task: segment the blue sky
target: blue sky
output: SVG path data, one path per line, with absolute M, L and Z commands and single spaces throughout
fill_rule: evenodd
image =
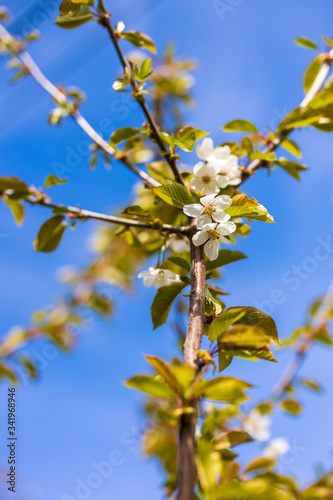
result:
M 85 497 L 93 500 L 162 498 L 162 477 L 155 463 L 144 461 L 137 449 L 138 437 L 149 423 L 140 412 L 141 396 L 120 383 L 133 374 L 148 369 L 140 353 L 156 354 L 166 359 L 174 354 L 174 339 L 167 326 L 152 332 L 149 308 L 154 292 L 137 282 L 139 296 L 115 294 L 116 312 L 109 322 L 91 321 L 89 329 L 80 333 L 78 345 L 71 354 L 63 355 L 41 343 L 30 348 L 31 355 L 42 365 L 40 381 L 21 385 L 18 392 L 18 429 L 19 490 L 17 500 L 65 500 L 66 494 L 74 497 L 78 481 L 86 482 L 101 461 L 113 459 L 113 472 Z M 302 75 L 312 56 L 311 52 L 296 46 L 292 41 L 299 36 L 307 36 L 320 43 L 321 35 L 332 36 L 331 25 L 333 6 L 326 0 L 281 0 L 273 4 L 264 0 L 235 1 L 171 0 L 111 1 L 114 21 L 123 20 L 128 29 L 138 29 L 151 35 L 161 53 L 167 43 L 173 40 L 179 56 L 195 58 L 198 62 L 194 95 L 198 104 L 187 112 L 188 123 L 210 132 L 217 144 L 232 137 L 221 132 L 221 125 L 236 117 L 252 120 L 259 128 L 276 127 L 280 118 L 302 100 Z M 328 288 L 332 266 L 332 137 L 312 129 L 294 133 L 308 168 L 299 184 L 282 171 L 276 171 L 269 177 L 262 171 L 244 185 L 245 192 L 259 200 L 275 217 L 277 224 L 254 223 L 252 235 L 237 245 L 249 258 L 226 268 L 223 287 L 231 292 L 227 305 L 253 305 L 269 312 L 275 319 L 282 337 L 303 322 L 309 302 Z M 45 124 L 52 105 L 50 98 L 30 79 L 10 86 L 8 71 L 0 71 L 1 138 L 0 153 L 1 175 L 16 175 L 30 183 L 42 185 L 47 175 L 66 162 L 66 154 L 76 152 L 75 164 L 67 175 L 68 185 L 55 187 L 50 192 L 58 202 L 80 204 L 88 209 L 113 213 L 126 200 L 136 179 L 120 165 L 115 164 L 111 172 L 100 166 L 93 172 L 89 170 L 86 156 L 78 153 L 87 140 L 73 122 L 67 121 L 58 129 Z M 8 28 L 19 34 L 34 27 L 41 29 L 42 41 L 31 45 L 31 54 L 52 81 L 81 87 L 89 98 L 81 111 L 97 130 L 103 128 L 103 120 L 112 119 L 110 130 L 105 130 L 105 139 L 116 127 L 141 125 L 142 117 L 137 107 L 120 101 L 110 86 L 119 72 L 119 65 L 105 32 L 96 25 L 90 24 L 72 31 L 64 31 L 54 26 L 56 0 L 2 2 L 11 8 L 15 18 Z M 63 289 L 54 276 L 57 268 L 64 264 L 85 265 L 91 256 L 86 242 L 96 223 L 80 224 L 66 235 L 59 249 L 51 254 L 36 254 L 31 246 L 39 227 L 49 214 L 42 208 L 28 208 L 24 225 L 17 229 L 5 206 L 1 206 L 2 333 L 15 324 L 28 324 L 33 311 L 49 304 L 59 296 Z M 292 462 L 283 466 L 283 473 L 293 473 L 303 483 L 314 476 L 314 466 L 321 462 L 332 466 L 332 446 L 323 430 L 331 425 L 333 390 L 329 383 L 333 376 L 332 352 L 315 347 L 302 372 L 325 382 L 325 393 L 320 397 L 301 392 L 306 414 L 301 420 L 280 415 L 274 420 L 273 435 L 287 437 L 296 449 Z M 244 378 L 257 386 L 252 391 L 255 400 L 268 395 L 290 357 L 280 352 L 279 364 L 253 363 L 240 360 L 233 363 L 228 373 Z M 5 430 L 6 384 L 0 390 L 0 436 Z M 4 439 L 0 437 L 0 474 L 7 470 Z M 259 452 L 254 444 L 242 448 L 247 458 Z M 273 304 L 274 290 L 280 290 L 281 303 Z M 195 161 L 195 155 L 183 159 L 190 164 Z M 318 246 L 325 257 L 317 259 Z

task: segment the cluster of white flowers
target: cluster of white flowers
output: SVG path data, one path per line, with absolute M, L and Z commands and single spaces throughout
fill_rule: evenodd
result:
M 230 216 L 223 211 L 231 205 L 231 198 L 226 195 L 217 196 L 214 194 L 201 197 L 200 203 L 186 205 L 182 208 L 186 215 L 197 218 L 197 227 L 198 231 L 194 235 L 192 239 L 194 245 L 199 246 L 204 244 L 204 250 L 210 261 L 217 259 L 221 241 L 229 243 L 225 236 L 229 235 L 236 230 L 236 226 L 234 222 L 230 221 Z
M 270 442 L 266 448 L 265 448 L 263 453 L 265 457 L 275 460 L 284 455 L 290 450 L 290 445 L 286 439 L 281 437 L 271 440 Z
M 241 181 L 241 175 L 238 166 L 238 157 L 230 153 L 230 148 L 226 146 L 214 148 L 213 142 L 211 138 L 205 138 L 201 145 L 197 146 L 196 150 L 198 158 L 205 161 L 205 163 L 202 161 L 195 165 L 193 172 L 195 176 L 191 181 L 191 187 L 198 192 L 203 192 L 207 195 L 219 193 L 220 189 L 224 188 L 229 185 L 238 185 Z
M 164 286 L 168 286 L 175 282 L 179 282 L 180 280 L 179 276 L 171 271 L 170 270 L 150 267 L 147 271 L 141 272 L 138 276 L 138 278 L 143 278 L 144 285 L 148 287 L 153 286 L 158 289 Z

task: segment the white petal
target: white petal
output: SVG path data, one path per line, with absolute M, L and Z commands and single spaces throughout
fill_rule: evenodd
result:
M 204 251 L 208 258 L 212 261 L 217 259 L 219 251 L 219 244 L 217 240 L 213 240 L 211 239 L 205 244 L 204 249 Z
M 241 178 L 239 177 L 234 179 L 233 179 L 229 181 L 229 184 L 232 185 L 237 185 L 241 183 Z
M 228 176 L 222 175 L 217 175 L 215 180 L 218 186 L 222 189 L 228 186 L 229 182 L 230 184 Z
M 205 243 L 209 238 L 209 234 L 204 230 L 200 230 L 195 234 L 193 235 L 192 240 L 192 241 L 195 246 L 199 246 Z
M 230 150 L 229 146 L 221 146 L 216 148 L 215 147 L 214 153 L 215 157 L 219 159 L 226 159 L 230 154 Z
M 221 168 L 221 161 L 219 160 L 213 159 L 212 161 L 208 161 L 206 167 L 207 165 L 207 169 L 208 175 L 214 176 L 216 175 L 220 172 Z
M 193 171 L 194 175 L 198 176 L 199 177 L 203 177 L 201 176 L 207 175 L 206 166 L 207 165 L 202 162 L 199 162 L 194 166 Z
M 211 181 L 206 184 L 205 183 L 204 189 L 204 193 L 207 195 L 213 194 L 217 194 L 219 193 L 219 189 L 215 181 Z
M 144 277 L 143 282 L 144 285 L 148 287 L 152 286 L 154 284 L 156 277 L 152 275 Z
M 203 226 L 211 223 L 211 217 L 207 214 L 202 214 L 198 219 L 196 224 L 198 229 L 202 229 Z
M 197 156 L 201 159 L 206 160 L 208 155 L 214 151 L 214 147 L 213 142 L 211 138 L 205 138 L 201 144 L 202 145 L 197 145 L 196 150 Z
M 218 233 L 218 234 L 222 236 L 231 234 L 232 233 L 236 230 L 236 226 L 234 222 L 230 221 L 227 222 L 223 223 L 222 223 L 217 226 L 216 230 Z
M 203 212 L 203 206 L 199 204 L 192 204 L 188 205 L 185 205 L 183 208 L 183 212 L 187 215 L 191 217 L 199 217 Z
M 230 215 L 225 213 L 226 212 L 215 212 L 212 214 L 213 220 L 219 223 L 223 223 L 228 221 L 230 219 Z
M 231 204 L 232 202 L 231 198 L 227 195 L 220 195 L 215 198 L 214 203 L 215 206 L 218 206 L 219 209 L 224 209 L 228 208 Z
M 204 182 L 199 178 L 192 178 L 191 181 L 191 186 L 195 191 L 199 192 L 203 191 L 204 187 Z
M 215 199 L 215 195 L 213 194 L 212 194 L 200 198 L 200 202 L 203 206 L 207 206 L 208 205 Z
M 206 224 L 201 228 L 205 231 L 210 231 L 215 229 L 216 228 L 216 224 L 212 222 Z

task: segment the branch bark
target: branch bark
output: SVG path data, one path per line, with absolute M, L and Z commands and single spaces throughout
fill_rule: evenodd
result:
M 67 205 L 54 203 L 46 199 L 35 199 L 26 199 L 25 201 L 33 205 L 38 205 L 50 208 L 68 209 L 68 215 L 72 215 L 74 218 L 83 220 L 86 219 L 98 220 L 104 222 L 132 227 L 143 228 L 165 231 L 171 233 L 187 234 L 189 230 L 189 226 L 175 226 L 168 224 L 155 225 L 152 223 L 147 223 L 140 221 L 123 218 L 100 213 L 87 210 Z
M 120 158 L 114 155 L 116 152 L 97 132 L 87 121 L 80 112 L 77 110 L 72 113 L 69 116 L 74 119 L 79 126 L 91 139 L 95 143 L 107 154 L 114 157 L 128 168 L 150 186 L 153 187 L 160 185 L 156 180 L 134 164 L 126 157 Z M 23 50 L 15 55 L 24 65 L 28 72 L 43 89 L 59 104 L 68 104 L 66 96 L 50 81 L 46 77 L 31 57 L 29 53 Z M 0 24 L 0 39 L 2 36 L 13 38 L 9 32 Z
M 143 96 L 139 96 L 144 99 L 138 99 L 134 94 L 134 97 L 139 104 L 150 126 L 153 137 L 171 168 L 176 179 L 180 183 L 184 185 L 184 181 L 177 167 L 176 162 L 167 148 L 164 142 L 160 136 L 158 126 L 152 114 L 146 104 Z M 115 33 L 110 20 L 110 16 L 103 0 L 99 0 L 100 9 L 103 16 L 100 23 L 106 28 L 117 53 L 119 59 L 124 70 L 127 69 L 131 77 L 131 84 L 135 92 L 136 90 L 136 85 L 132 69 L 121 48 L 119 42 L 117 35 Z
M 205 255 L 203 246 L 196 247 L 191 241 L 191 276 L 190 309 L 188 327 L 183 350 L 183 355 L 184 363 L 194 367 L 199 370 L 197 363 L 197 350 L 200 349 L 205 321 Z M 196 459 L 195 433 L 197 421 L 197 417 L 190 415 L 183 415 L 180 420 L 179 439 L 178 473 L 179 485 L 177 500 L 193 500 L 197 473 L 195 457 Z M 196 401 L 193 406 L 196 410 L 198 405 Z

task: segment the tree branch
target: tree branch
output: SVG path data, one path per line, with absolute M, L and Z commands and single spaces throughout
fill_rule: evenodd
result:
M 299 107 L 303 108 L 307 106 L 308 104 L 315 96 L 321 89 L 329 73 L 331 67 L 333 63 L 333 49 L 329 51 L 329 52 L 313 84 L 309 90 L 300 104 Z M 270 152 L 274 152 L 288 136 L 292 133 L 294 129 L 290 129 L 283 132 L 277 137 L 264 149 L 263 153 L 266 154 Z M 246 170 L 243 174 L 243 182 L 253 173 L 257 170 L 266 166 L 267 162 L 263 160 L 253 160 L 249 165 Z
M 168 150 L 164 142 L 160 136 L 158 126 L 153 116 L 147 106 L 142 95 L 139 100 L 134 93 L 134 98 L 137 100 L 150 126 L 154 139 L 156 142 L 171 168 L 177 181 L 178 182 L 184 185 L 183 179 L 177 167 L 176 162 L 172 155 Z M 128 70 L 131 77 L 131 84 L 135 92 L 137 90 L 132 69 L 121 48 L 117 36 L 114 31 L 110 19 L 110 15 L 107 10 L 103 0 L 99 0 L 100 9 L 103 15 L 101 19 L 101 23 L 107 30 L 117 53 L 119 59 L 124 70 Z
M 116 150 L 109 145 L 96 131 L 87 121 L 77 109 L 68 115 L 74 119 L 81 129 L 108 155 L 114 157 L 122 163 L 150 186 L 153 187 L 160 185 L 156 180 L 134 164 L 126 157 L 116 157 Z M 24 50 L 14 55 L 24 64 L 24 66 L 29 73 L 35 80 L 54 100 L 60 104 L 69 104 L 66 97 L 52 82 L 47 79 L 28 52 Z M 3 36 L 14 39 L 6 29 L 0 24 L 0 38 Z
M 123 218 L 104 214 L 66 205 L 54 203 L 46 199 L 29 199 L 23 200 L 33 205 L 39 205 L 50 208 L 64 209 L 67 211 L 64 215 L 72 215 L 72 218 L 84 220 L 87 219 L 91 219 L 109 223 L 123 225 L 131 227 L 144 228 L 165 231 L 171 233 L 187 234 L 189 230 L 189 226 L 175 226 L 167 224 L 161 224 L 147 223 L 140 221 Z
M 197 362 L 197 352 L 200 348 L 205 321 L 205 257 L 203 245 L 196 247 L 191 240 L 191 276 L 190 309 L 188 327 L 183 350 L 183 355 L 184 363 L 194 367 L 199 370 Z M 195 433 L 197 421 L 197 417 L 192 415 L 183 415 L 180 420 L 179 441 L 178 473 L 179 487 L 177 500 L 193 500 L 197 473 L 196 472 L 196 466 Z M 196 401 L 193 406 L 196 410 L 198 405 Z
M 328 321 L 330 309 L 332 308 L 333 300 L 333 284 L 332 282 L 325 296 L 317 313 L 313 319 L 311 326 L 312 328 L 311 332 L 298 344 L 294 358 L 292 360 L 283 373 L 273 392 L 272 398 L 276 403 L 281 398 L 292 384 L 302 365 L 310 348 L 314 341 L 318 332 L 326 326 Z

